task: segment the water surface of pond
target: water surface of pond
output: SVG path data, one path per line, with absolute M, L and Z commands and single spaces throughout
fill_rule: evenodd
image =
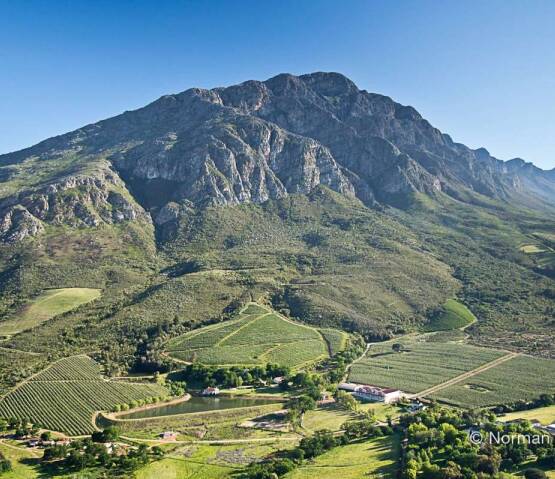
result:
M 119 419 L 139 419 L 156 417 L 180 414 L 220 410 L 254 406 L 281 402 L 277 399 L 260 399 L 240 397 L 205 397 L 193 396 L 190 400 L 165 406 L 163 405 L 157 407 L 129 413 L 118 416 Z

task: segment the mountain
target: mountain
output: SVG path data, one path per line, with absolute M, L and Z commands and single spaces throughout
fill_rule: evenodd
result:
M 555 170 L 544 171 L 518 158 L 503 163 L 482 148 L 475 150 L 454 142 L 424 119 L 414 108 L 396 103 L 388 97 L 361 90 L 349 79 L 337 73 L 316 73 L 299 76 L 282 74 L 263 82 L 251 81 L 225 88 L 190 90 L 162 97 L 148 105 L 0 157 L 0 314 L 13 320 L 29 301 L 46 288 L 86 287 L 103 290 L 101 298 L 5 339 L 7 348 L 62 354 L 96 351 L 117 369 L 158 360 L 162 341 L 202 321 L 218 319 L 244 301 L 264 295 L 277 308 L 301 320 L 359 331 L 369 338 L 378 339 L 421 328 L 446 300 L 455 296 L 471 308 L 480 321 L 468 330 L 474 341 L 552 356 L 554 297 Z
M 179 94 L 165 96 L 147 106 L 45 141 L 31 148 L 0 157 L 0 177 L 4 183 L 0 205 L 0 232 L 4 241 L 14 241 L 43 232 L 44 223 L 91 225 L 131 220 L 151 215 L 156 225 L 175 217 L 174 203 L 188 201 L 195 205 L 226 205 L 279 199 L 293 193 L 308 193 L 321 184 L 344 195 L 357 198 L 369 206 L 383 204 L 403 207 L 410 203 L 411 194 L 417 192 L 433 195 L 440 192 L 465 201 L 474 193 L 509 202 L 548 207 L 555 203 L 555 170 L 544 171 L 520 160 L 505 162 L 492 158 L 485 149 L 472 150 L 453 141 L 431 125 L 413 108 L 396 103 L 387 97 L 360 90 L 348 78 L 336 73 L 316 73 L 300 76 L 281 74 L 264 82 L 250 81 L 232 87 L 209 90 L 191 89 Z M 76 191 L 80 193 L 72 198 L 60 198 L 64 191 Z

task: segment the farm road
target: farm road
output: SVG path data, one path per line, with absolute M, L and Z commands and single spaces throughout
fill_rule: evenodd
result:
M 449 380 L 407 397 L 411 398 L 415 398 L 428 396 L 448 387 L 459 383 L 480 373 L 495 367 L 519 355 L 519 353 L 512 352 L 495 360 L 485 364 L 471 371 L 466 372 Z
M 123 436 L 119 436 L 123 439 L 135 442 L 155 443 L 174 444 L 215 444 L 224 445 L 229 444 L 258 443 L 282 441 L 298 441 L 300 437 L 279 436 L 275 437 L 263 438 L 237 439 L 195 440 L 184 441 L 176 440 L 146 439 Z

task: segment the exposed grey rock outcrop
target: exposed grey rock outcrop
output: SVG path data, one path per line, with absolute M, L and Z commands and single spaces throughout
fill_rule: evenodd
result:
M 359 90 L 353 82 L 338 73 L 315 73 L 301 76 L 282 74 L 263 82 L 250 81 L 234 86 L 209 90 L 194 88 L 178 94 L 165 96 L 147 106 L 48 140 L 20 152 L 0 156 L 0 184 L 12 181 L 18 165 L 34 161 L 38 167 L 59 168 L 49 178 L 0 201 L 0 234 L 3 241 L 15 241 L 40 233 L 44 223 L 87 226 L 148 218 L 145 210 L 151 213 L 157 226 L 178 221 L 182 207 L 237 204 L 248 202 L 258 203 L 292 194 L 307 194 L 319 185 L 324 185 L 342 194 L 358 198 L 369 206 L 381 203 L 404 207 L 416 191 L 432 195 L 442 193 L 464 199 L 462 192 L 474 192 L 505 201 L 519 201 L 533 206 L 552 207 L 555 203 L 555 171 L 544 171 L 518 159 L 505 162 L 495 159 L 484 149 L 473 150 L 455 142 L 430 124 L 413 107 L 400 105 L 387 97 Z M 68 157 L 87 165 L 86 173 L 75 173 L 72 162 L 57 161 Z

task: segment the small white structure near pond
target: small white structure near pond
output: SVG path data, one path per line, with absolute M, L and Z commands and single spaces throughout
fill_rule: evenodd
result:
M 220 391 L 221 390 L 217 387 L 208 387 L 204 389 L 203 389 L 201 393 L 202 396 L 214 396 L 219 395 Z

